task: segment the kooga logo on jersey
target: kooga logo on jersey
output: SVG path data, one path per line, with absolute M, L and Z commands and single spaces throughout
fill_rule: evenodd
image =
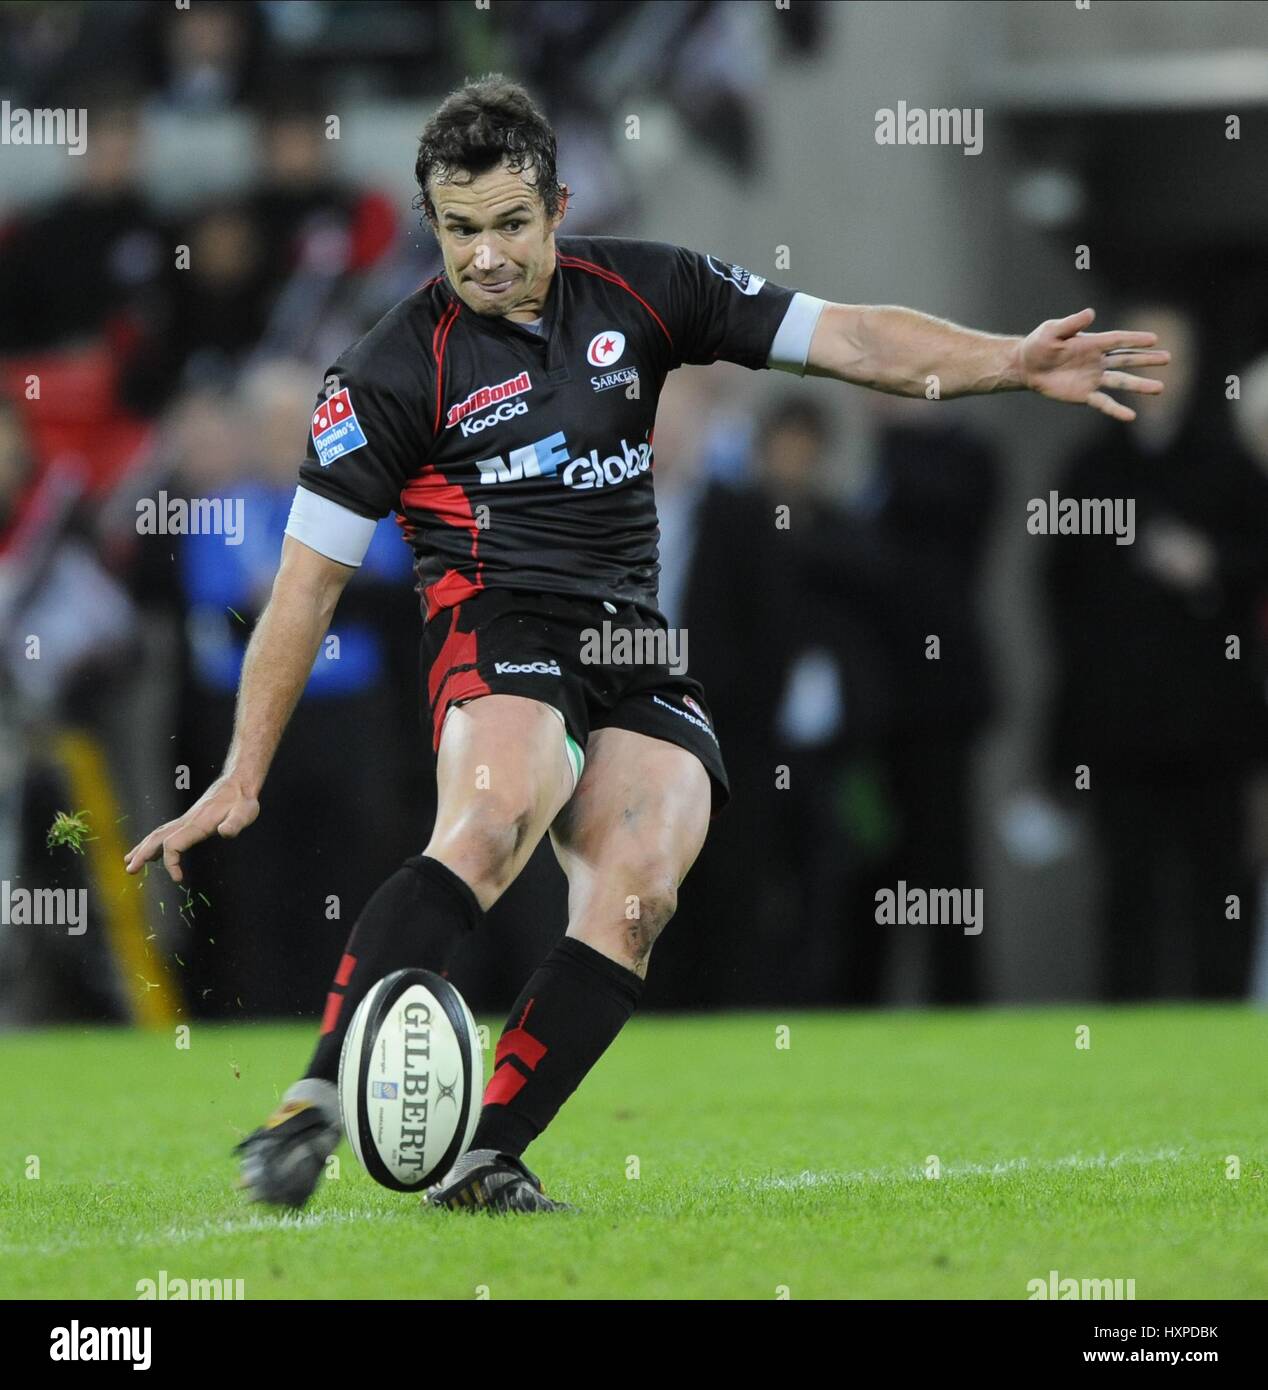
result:
M 479 433 L 493 425 L 527 413 L 528 409 L 527 402 L 521 401 L 506 401 L 490 414 L 460 421 L 460 425 L 464 438 Z
M 482 484 L 496 484 L 532 478 L 558 475 L 560 466 L 564 465 L 562 480 L 564 485 L 580 491 L 620 483 L 646 472 L 651 467 L 652 453 L 650 444 L 645 441 L 634 446 L 622 438 L 618 446 L 620 451 L 601 458 L 596 448 L 584 456 L 572 458 L 563 432 L 557 432 L 542 440 L 511 450 L 506 460 L 500 456 L 476 461 Z
M 528 371 L 523 371 L 516 376 L 498 384 L 478 388 L 472 392 L 461 402 L 450 407 L 447 414 L 446 429 L 450 428 L 469 415 L 532 389 Z

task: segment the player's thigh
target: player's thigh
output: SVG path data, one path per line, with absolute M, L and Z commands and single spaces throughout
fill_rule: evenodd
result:
M 569 884 L 569 935 L 628 921 L 632 897 L 653 936 L 676 907 L 676 892 L 704 844 L 711 812 L 711 790 L 708 773 L 695 755 L 673 743 L 624 729 L 605 727 L 592 734 L 587 744 L 585 769 L 575 792 L 551 826 L 551 841 Z
M 490 693 L 451 709 L 445 722 L 437 756 L 438 809 L 434 829 L 425 853 L 441 860 L 471 886 L 486 908 L 519 872 L 572 791 L 572 776 L 559 717 L 543 702 L 519 696 Z

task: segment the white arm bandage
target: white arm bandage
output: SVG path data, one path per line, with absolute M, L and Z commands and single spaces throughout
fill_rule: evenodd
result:
M 801 377 L 804 373 L 812 337 L 820 315 L 827 301 L 797 291 L 791 301 L 771 346 L 767 364 L 769 368 L 791 372 Z
M 351 567 L 360 567 L 378 524 L 375 520 L 364 517 L 329 499 L 300 486 L 295 493 L 285 532 L 327 558 Z

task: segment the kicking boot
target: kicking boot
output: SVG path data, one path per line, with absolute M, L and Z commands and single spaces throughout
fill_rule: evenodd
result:
M 460 1158 L 444 1179 L 426 1189 L 422 1199 L 424 1205 L 461 1210 L 481 1209 L 503 1212 L 575 1211 L 573 1206 L 548 1198 L 540 1181 L 519 1158 L 493 1149 L 470 1150 Z
M 341 1137 L 340 1109 L 335 1084 L 325 1080 L 308 1078 L 296 1082 L 286 1092 L 279 1107 L 267 1121 L 234 1148 L 240 1159 L 242 1173 L 236 1185 L 254 1201 L 298 1209 L 308 1201 L 322 1175 L 326 1158 L 334 1151 Z

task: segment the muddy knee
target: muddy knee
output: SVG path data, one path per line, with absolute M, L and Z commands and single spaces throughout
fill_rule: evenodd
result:
M 434 836 L 425 852 L 445 863 L 471 887 L 483 909 L 487 911 L 509 886 L 527 856 L 526 841 L 531 831 L 535 809 L 530 798 L 508 790 L 495 792 L 490 789 L 479 793 L 442 836 Z

